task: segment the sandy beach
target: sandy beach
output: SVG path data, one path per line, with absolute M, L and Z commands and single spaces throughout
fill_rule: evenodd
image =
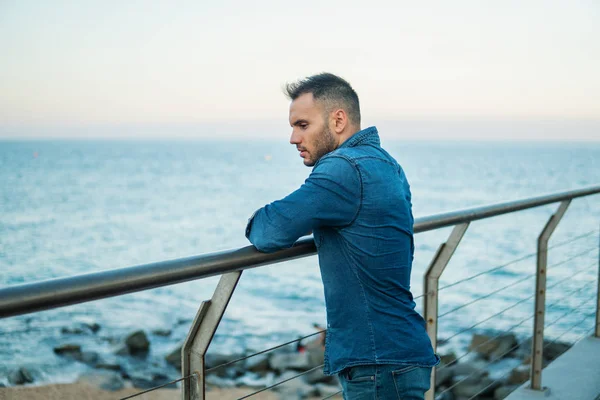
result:
M 0 400 L 117 400 L 140 392 L 143 390 L 132 388 L 128 388 L 121 390 L 112 392 L 99 389 L 86 384 L 74 383 L 76 384 L 59 384 L 31 387 L 22 387 L 0 388 Z M 206 391 L 207 399 L 221 399 L 225 400 L 232 399 L 237 399 L 251 393 L 253 389 L 247 388 L 233 388 L 229 389 L 215 388 Z M 132 398 L 142 400 L 181 400 L 181 389 L 160 389 Z M 278 400 L 279 396 L 275 393 L 269 392 L 264 392 L 252 397 L 253 399 L 266 400 Z

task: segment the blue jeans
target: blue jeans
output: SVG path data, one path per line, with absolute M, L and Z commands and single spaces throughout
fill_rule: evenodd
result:
M 339 373 L 339 377 L 343 390 L 344 400 L 423 400 L 425 392 L 430 388 L 431 367 L 423 367 L 411 365 L 367 365 L 347 368 Z

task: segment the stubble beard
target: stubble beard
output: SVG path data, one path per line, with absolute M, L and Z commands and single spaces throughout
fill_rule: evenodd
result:
M 317 136 L 312 154 L 310 155 L 310 159 L 305 162 L 305 165 L 310 167 L 315 165 L 323 156 L 336 149 L 335 138 L 333 134 L 326 125 L 321 133 L 321 134 Z

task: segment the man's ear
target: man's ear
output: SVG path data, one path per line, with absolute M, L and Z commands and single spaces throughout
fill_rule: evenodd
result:
M 338 133 L 338 134 L 342 133 L 348 124 L 348 118 L 346 112 L 342 109 L 338 109 L 332 112 L 332 119 L 334 132 Z

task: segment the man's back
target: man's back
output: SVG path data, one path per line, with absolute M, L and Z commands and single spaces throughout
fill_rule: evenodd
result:
M 376 128 L 368 128 L 358 133 L 340 147 L 322 159 L 337 158 L 336 163 L 350 163 L 359 176 L 358 185 L 353 181 L 347 183 L 356 187 L 346 189 L 354 192 L 359 199 L 357 212 L 354 218 L 346 227 L 321 227 L 314 230 L 327 304 L 328 328 L 326 372 L 334 374 L 349 366 L 368 364 L 380 364 L 415 363 L 432 366 L 436 361 L 424 328 L 424 321 L 414 310 L 414 304 L 410 290 L 410 275 L 414 249 L 412 233 L 413 218 L 411 213 L 410 190 L 403 170 L 393 158 L 380 147 Z

